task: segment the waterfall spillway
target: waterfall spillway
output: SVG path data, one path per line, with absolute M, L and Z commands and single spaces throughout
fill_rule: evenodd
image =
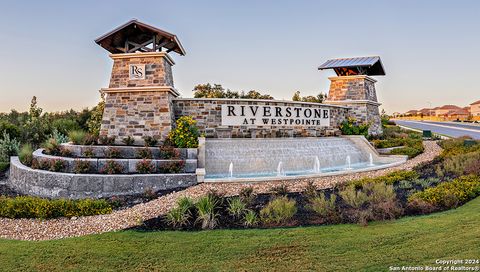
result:
M 207 139 L 205 147 L 205 167 L 207 176 L 224 177 L 229 177 L 233 176 L 232 171 L 225 169 L 225 162 L 230 162 L 235 168 L 235 178 L 250 176 L 276 176 L 278 173 L 278 164 L 282 161 L 282 176 L 287 169 L 289 175 L 299 173 L 312 173 L 312 166 L 314 166 L 314 171 L 318 170 L 323 173 L 323 169 L 336 168 L 342 169 L 345 164 L 345 159 L 347 155 L 351 157 L 351 164 L 368 163 L 368 153 L 363 150 L 352 141 L 347 138 L 333 137 L 327 137 L 323 138 L 280 138 L 258 139 Z

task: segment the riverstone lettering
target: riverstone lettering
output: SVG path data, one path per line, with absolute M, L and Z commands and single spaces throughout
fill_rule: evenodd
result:
M 302 126 L 316 126 L 325 127 L 330 125 L 330 110 L 325 108 L 316 108 L 288 106 L 252 105 L 222 105 L 222 110 L 221 114 L 222 118 L 221 122 L 222 126 Z

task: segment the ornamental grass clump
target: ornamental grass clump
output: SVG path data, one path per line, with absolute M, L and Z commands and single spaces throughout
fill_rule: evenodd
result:
M 104 145 L 114 145 L 116 137 L 114 136 L 110 136 L 102 135 L 98 137 L 98 140 L 99 144 Z
M 121 153 L 119 149 L 114 147 L 108 147 L 105 151 L 105 157 L 110 158 L 121 158 Z
M 144 142 L 144 146 L 147 147 L 152 147 L 157 145 L 158 141 L 159 140 L 154 137 L 150 136 L 147 136 L 143 137 Z
M 240 197 L 234 197 L 229 199 L 228 200 L 228 205 L 227 210 L 230 215 L 235 219 L 237 220 L 241 218 L 241 217 L 244 213 L 246 209 L 246 204 L 243 202 L 242 201 Z
M 57 141 L 57 140 L 53 138 L 49 138 L 42 146 L 46 154 L 51 155 L 59 155 L 61 150 L 61 146 Z
M 176 229 L 180 229 L 187 226 L 189 223 L 189 221 L 192 217 L 192 209 L 194 206 L 193 202 L 190 198 L 186 197 L 183 197 L 178 200 L 177 201 L 177 207 L 171 210 L 166 214 L 165 219 L 168 225 L 169 225 Z
M 80 145 L 84 144 L 84 143 L 87 133 L 81 130 L 73 130 L 68 133 L 69 140 L 74 144 L 76 145 Z
M 66 170 L 67 164 L 66 162 L 60 159 L 53 159 L 49 161 L 50 166 L 49 170 L 55 172 L 63 172 Z
M 30 144 L 26 144 L 21 147 L 21 148 L 18 155 L 21 163 L 27 166 L 31 166 L 32 165 L 33 157 L 33 149 L 31 145 Z
M 196 125 L 196 121 L 190 116 L 182 116 L 176 121 L 176 125 L 174 129 L 169 132 L 168 138 L 176 147 L 181 148 L 198 148 L 198 141 L 199 133 L 198 129 Z
M 164 145 L 159 148 L 159 154 L 160 159 L 178 159 L 180 158 L 180 154 L 178 150 L 174 147 L 172 146 Z
M 285 196 L 281 196 L 275 198 L 269 202 L 268 202 L 266 206 L 260 210 L 260 215 L 262 219 L 265 223 L 273 223 L 278 224 L 285 223 L 292 219 L 297 212 L 296 201 Z
M 253 227 L 257 225 L 258 225 L 259 221 L 258 217 L 256 212 L 252 210 L 247 210 L 244 215 L 244 226 L 247 227 Z
M 220 203 L 219 197 L 212 194 L 207 194 L 207 195 L 199 199 L 195 206 L 197 210 L 197 216 L 196 222 L 201 222 L 201 229 L 214 229 L 218 224 L 218 219 L 219 215 L 218 210 Z

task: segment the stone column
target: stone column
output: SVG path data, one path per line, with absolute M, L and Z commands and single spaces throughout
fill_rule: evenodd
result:
M 355 119 L 360 123 L 365 124 L 370 124 L 369 131 L 369 135 L 375 135 L 383 133 L 379 109 L 380 103 L 378 103 L 376 94 L 375 85 L 376 80 L 366 75 L 358 75 L 356 76 L 348 76 L 330 77 L 329 79 L 331 82 L 329 91 L 328 100 L 324 103 L 346 106 L 350 107 L 349 116 Z
M 173 98 L 180 95 L 174 88 L 172 72 L 173 60 L 166 52 L 147 52 L 145 53 L 113 54 L 109 55 L 114 60 L 109 87 L 100 90 L 105 94 L 105 108 L 101 126 L 100 135 L 115 136 L 118 143 L 125 137 L 132 136 L 138 142 L 143 142 L 142 137 L 151 136 L 164 140 L 174 123 Z M 137 77 L 132 77 L 131 70 L 133 66 L 139 67 L 142 73 Z

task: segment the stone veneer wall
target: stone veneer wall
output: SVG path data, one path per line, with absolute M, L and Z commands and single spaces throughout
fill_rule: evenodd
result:
M 175 119 L 184 116 L 192 116 L 197 122 L 200 132 L 209 137 L 227 138 L 231 137 L 236 138 L 255 138 L 286 137 L 299 136 L 303 137 L 312 136 L 337 136 L 341 134 L 339 127 L 341 122 L 345 120 L 348 114 L 348 109 L 345 107 L 325 104 L 268 100 L 236 99 L 183 98 L 177 98 L 173 100 Z M 305 126 L 286 127 L 278 126 L 258 126 L 254 127 L 246 126 L 241 126 L 225 127 L 221 125 L 221 104 L 238 105 L 260 105 L 283 106 L 296 106 L 316 108 L 330 108 L 331 124 L 327 127 Z
M 174 87 L 172 69 L 174 62 L 166 53 L 156 53 L 143 53 L 121 54 L 112 54 L 111 57 L 114 60 L 109 87 L 110 88 L 139 87 L 162 86 Z M 137 79 L 133 80 L 129 79 L 129 64 L 145 64 L 145 79 Z
M 331 83 L 327 103 L 338 105 L 346 106 L 350 108 L 349 116 L 355 118 L 358 122 L 370 124 L 369 130 L 369 134 L 374 135 L 381 134 L 382 132 L 381 119 L 379 109 L 380 102 L 378 103 L 375 87 L 376 80 L 366 75 L 360 75 L 356 76 L 348 76 L 330 77 Z
M 173 123 L 174 113 L 170 110 L 173 108 L 172 95 L 167 91 L 161 92 L 155 91 L 143 92 L 125 92 L 109 93 L 106 99 L 100 134 L 110 136 L 114 135 L 118 138 L 123 138 L 127 136 L 132 136 L 139 141 L 144 136 L 159 136 L 163 138 L 167 136 Z
M 100 135 L 117 136 L 117 142 L 128 136 L 133 136 L 137 142 L 143 142 L 142 137 L 147 136 L 156 136 L 160 138 L 166 137 L 174 121 L 174 117 L 172 99 L 178 96 L 178 92 L 174 88 L 172 69 L 173 61 L 167 53 L 163 52 L 149 52 L 145 53 L 119 54 L 112 54 L 111 57 L 114 61 L 112 71 L 109 87 L 101 90 L 106 95 L 105 100 L 105 107 L 101 126 Z M 145 79 L 129 79 L 129 66 L 132 64 L 145 64 Z
M 331 82 L 329 91 L 328 100 L 331 101 L 358 100 L 367 100 L 375 102 L 378 102 L 374 85 L 376 80 L 370 77 L 363 75 L 358 76 L 350 76 L 330 77 Z

